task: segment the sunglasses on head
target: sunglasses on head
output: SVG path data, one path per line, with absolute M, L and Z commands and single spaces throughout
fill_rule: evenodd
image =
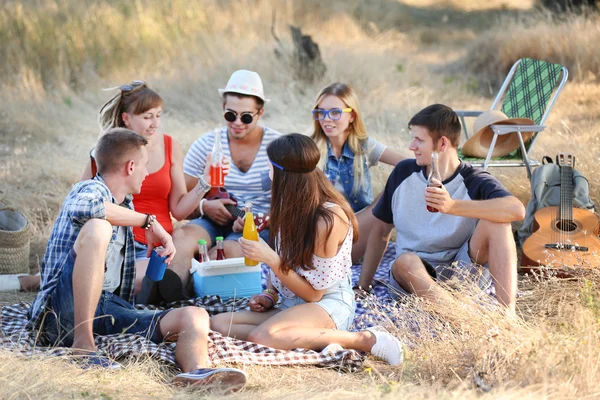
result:
M 253 114 L 249 112 L 245 112 L 247 113 L 242 113 L 240 116 L 240 121 L 244 124 L 249 124 L 253 122 L 254 116 L 258 114 L 258 111 L 254 114 Z M 225 120 L 229 122 L 235 122 L 237 119 L 238 115 L 236 112 L 232 111 L 225 111 L 224 116 Z
M 333 108 L 328 110 L 316 108 L 312 112 L 314 120 L 324 120 L 328 115 L 331 120 L 339 120 L 342 116 L 343 113 L 348 113 L 352 111 L 352 108 L 346 108 L 342 109 L 338 108 Z
M 144 83 L 146 82 L 139 80 L 135 80 L 130 83 L 120 86 L 120 90 L 124 92 L 128 92 L 136 89 L 146 84 Z

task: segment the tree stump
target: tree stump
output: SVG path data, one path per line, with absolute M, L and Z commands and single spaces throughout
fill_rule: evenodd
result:
M 303 35 L 299 27 L 290 26 L 293 42 L 295 49 L 293 62 L 295 71 L 297 78 L 308 83 L 312 83 L 320 79 L 324 76 L 327 69 L 326 66 L 321 57 L 319 47 L 313 40 L 310 35 Z

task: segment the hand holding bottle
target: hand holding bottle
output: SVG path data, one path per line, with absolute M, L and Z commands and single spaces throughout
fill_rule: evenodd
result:
M 433 178 L 432 185 L 427 187 L 425 193 L 425 200 L 427 205 L 427 209 L 432 212 L 440 212 L 446 214 L 450 214 L 456 200 L 452 199 L 449 193 L 439 180 Z M 434 211 L 430 210 L 433 209 Z
M 212 163 L 212 152 L 207 154 L 206 166 L 203 175 L 204 180 L 212 186 L 211 179 L 211 169 L 210 167 Z M 229 174 L 231 165 L 231 159 L 223 154 L 222 159 L 222 171 L 223 178 Z

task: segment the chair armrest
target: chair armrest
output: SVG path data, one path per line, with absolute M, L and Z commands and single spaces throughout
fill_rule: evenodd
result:
M 476 111 L 458 110 L 454 110 L 455 113 L 460 117 L 476 117 L 483 113 L 485 111 Z
M 503 135 L 518 131 L 523 132 L 540 132 L 544 130 L 546 126 L 538 125 L 491 125 L 490 127 L 494 133 L 496 133 L 499 135 Z

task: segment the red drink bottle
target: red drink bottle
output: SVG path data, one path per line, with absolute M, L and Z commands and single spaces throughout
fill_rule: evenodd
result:
M 441 183 L 441 176 L 439 168 L 439 156 L 438 152 L 433 152 L 431 156 L 431 163 L 429 177 L 428 175 L 427 187 L 441 187 L 441 184 L 433 181 L 435 179 Z M 439 212 L 439 210 L 433 207 L 426 205 L 428 212 Z
M 207 244 L 206 240 L 201 239 L 199 240 L 198 241 L 198 255 L 196 259 L 199 263 L 205 262 L 210 260 L 208 254 L 207 248 Z
M 220 236 L 216 238 L 217 255 L 216 258 L 218 260 L 224 260 L 226 259 L 224 249 L 224 244 L 223 242 L 224 238 Z

